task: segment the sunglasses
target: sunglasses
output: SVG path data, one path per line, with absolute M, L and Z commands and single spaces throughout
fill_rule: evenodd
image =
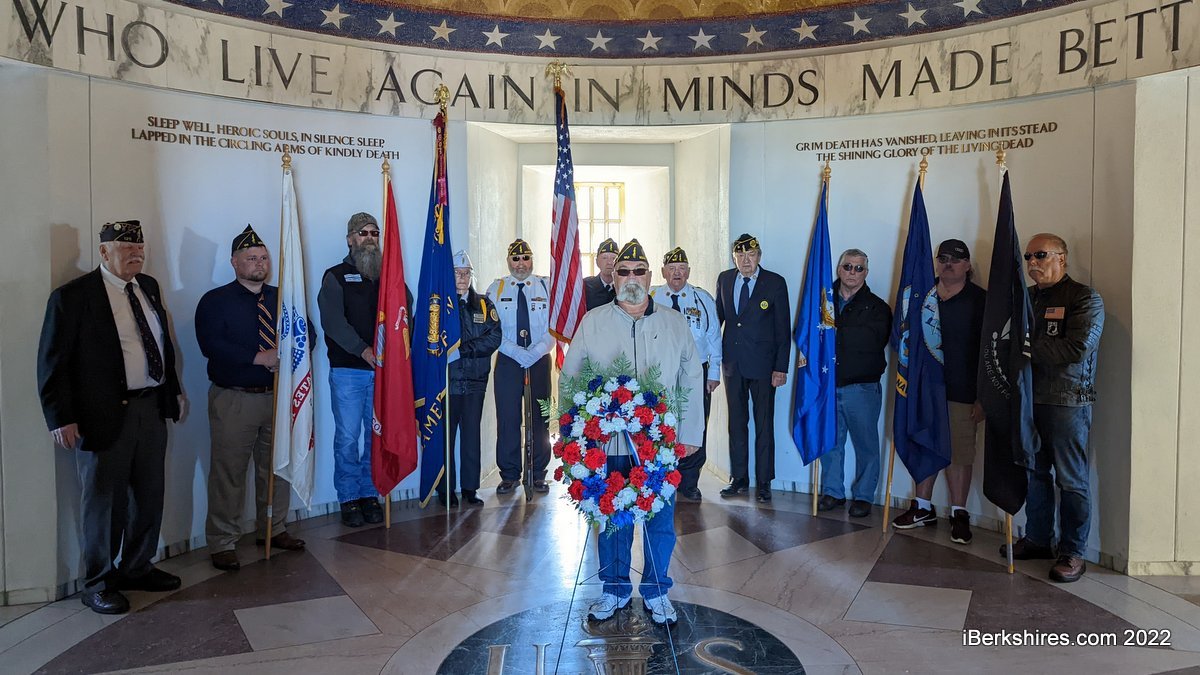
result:
M 937 258 L 937 262 L 943 264 L 956 264 L 962 261 L 963 258 L 956 257 L 948 255 L 938 255 Z
M 1054 251 L 1039 251 L 1032 253 L 1025 253 L 1023 256 L 1024 260 L 1028 262 L 1032 259 L 1043 260 L 1050 255 L 1055 254 L 1062 255 L 1062 252 Z
M 377 238 L 381 235 L 379 230 L 373 230 L 363 229 L 357 231 L 357 235 L 361 237 L 368 237 Z
M 648 268 L 624 269 L 625 268 L 615 270 L 617 275 L 623 277 L 627 277 L 631 275 L 640 277 L 645 275 L 649 272 Z
M 841 265 L 842 269 L 848 272 L 863 273 L 867 269 L 865 266 L 846 263 Z
M 531 255 L 526 254 L 524 255 L 515 255 L 509 257 L 512 262 L 527 262 L 531 260 Z

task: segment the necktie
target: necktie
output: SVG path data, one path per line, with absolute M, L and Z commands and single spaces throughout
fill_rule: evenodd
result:
M 274 320 L 271 311 L 267 308 L 265 300 L 265 294 L 260 292 L 257 299 L 259 344 L 259 351 L 268 351 L 276 348 L 276 336 Z
M 162 357 L 141 304 L 135 295 L 133 282 L 128 282 L 125 287 L 125 292 L 131 304 L 132 313 L 137 324 L 141 339 L 146 355 L 150 377 L 156 382 L 161 381 L 164 373 Z
M 672 309 L 679 311 L 681 310 L 679 303 L 679 297 L 677 293 L 672 293 L 671 295 Z
M 517 342 L 520 347 L 527 347 L 531 344 L 530 333 L 530 319 L 528 302 L 524 291 L 525 283 L 518 283 L 517 310 L 517 324 L 518 338 Z
M 751 278 L 749 277 L 743 277 L 743 284 L 739 296 L 737 311 L 739 315 L 746 310 L 750 301 L 750 294 L 749 285 Z

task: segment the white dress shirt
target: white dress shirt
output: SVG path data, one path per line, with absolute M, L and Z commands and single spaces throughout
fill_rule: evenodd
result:
M 719 381 L 722 354 L 720 326 L 717 317 L 714 298 L 706 291 L 688 283 L 683 286 L 678 293 L 670 289 L 669 285 L 665 284 L 653 287 L 650 292 L 652 298 L 659 304 L 668 309 L 672 307 L 672 295 L 678 295 L 680 310 L 687 322 L 693 336 L 700 361 L 708 364 L 708 380 Z
M 487 295 L 492 301 L 498 313 L 502 329 L 502 340 L 498 351 L 514 360 L 523 368 L 528 368 L 552 350 L 556 341 L 549 331 L 549 278 L 531 274 L 522 282 L 510 275 L 495 280 L 488 288 Z M 530 330 L 530 343 L 528 347 L 519 347 L 517 332 L 517 300 L 519 284 L 524 284 L 524 291 L 529 310 Z
M 126 387 L 131 390 L 157 386 L 162 382 L 150 378 L 148 361 L 138 326 L 129 300 L 125 290 L 126 283 L 101 264 L 100 269 L 118 333 L 123 355 L 126 377 Z M 128 283 L 134 284 L 134 294 L 140 303 L 155 340 L 161 360 L 163 355 L 162 346 L 162 328 L 157 314 L 136 279 Z

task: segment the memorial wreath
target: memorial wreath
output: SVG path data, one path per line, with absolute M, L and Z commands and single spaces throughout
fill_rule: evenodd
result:
M 639 380 L 624 373 L 634 372 L 632 364 L 622 355 L 606 369 L 598 369 L 586 360 L 579 375 L 560 381 L 559 437 L 553 446 L 554 457 L 562 463 L 554 469 L 554 478 L 567 486 L 569 497 L 588 521 L 606 532 L 649 520 L 671 501 L 681 480 L 677 466 L 685 449 L 676 443 L 676 427 L 681 407 L 686 404 L 686 391 L 676 388 L 669 390 L 661 385 L 659 368 L 653 367 Z M 606 470 L 609 452 L 623 445 L 634 463 L 627 475 Z

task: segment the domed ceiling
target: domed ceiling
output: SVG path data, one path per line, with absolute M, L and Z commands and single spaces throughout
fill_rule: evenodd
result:
M 852 44 L 954 29 L 1071 4 L 1080 0 L 418 0 L 403 2 L 396 0 L 167 0 L 175 4 L 277 26 L 392 45 L 503 55 L 621 59 L 766 54 Z

